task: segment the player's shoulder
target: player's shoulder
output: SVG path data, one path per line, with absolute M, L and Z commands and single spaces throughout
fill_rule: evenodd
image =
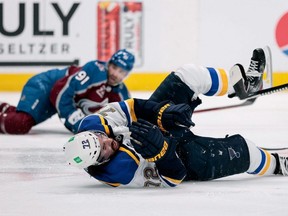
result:
M 88 62 L 83 66 L 87 66 L 91 67 L 96 68 L 100 71 L 107 71 L 105 70 L 106 68 L 106 62 L 97 60 L 93 60 Z
M 106 76 L 107 71 L 106 66 L 106 62 L 101 61 L 97 60 L 93 60 L 88 62 L 84 65 L 83 64 L 82 70 L 83 70 L 89 73 L 93 73 L 96 74 L 94 73 L 102 74 Z
M 107 125 L 108 125 L 108 123 L 106 119 L 102 116 L 98 114 L 91 114 L 87 116 L 86 116 L 81 120 L 79 125 L 78 132 L 90 130 L 97 130 L 102 131 L 108 134 L 110 133 L 110 131 Z
M 119 150 L 113 158 L 107 163 L 103 165 L 99 166 L 92 166 L 88 168 L 88 173 L 92 176 L 101 181 L 104 182 L 109 185 L 114 186 L 126 185 L 130 183 L 134 177 L 135 174 L 139 164 L 139 157 L 134 154 L 131 150 L 123 145 L 122 144 Z

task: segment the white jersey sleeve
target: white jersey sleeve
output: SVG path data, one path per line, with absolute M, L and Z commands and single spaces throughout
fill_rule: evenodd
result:
M 96 113 L 88 116 L 83 119 L 80 123 L 79 127 L 78 132 L 88 130 L 100 130 L 111 136 L 112 130 L 114 135 L 118 135 L 123 133 L 127 133 L 129 131 L 128 127 L 132 121 L 137 121 L 137 119 L 134 110 L 134 99 L 127 99 L 129 100 L 119 102 L 115 102 L 107 104 L 106 106 L 102 108 Z

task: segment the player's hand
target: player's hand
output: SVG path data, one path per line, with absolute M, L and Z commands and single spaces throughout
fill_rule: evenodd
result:
M 191 121 L 192 115 L 192 110 L 189 105 L 185 104 L 178 104 L 176 105 L 168 103 L 160 108 L 158 113 L 157 122 L 158 127 L 163 131 L 164 131 L 176 128 L 180 126 L 184 127 L 188 127 L 188 128 L 196 125 Z
M 74 133 L 76 133 L 78 126 L 80 122 L 80 120 L 82 120 L 85 116 L 85 115 L 82 111 L 81 109 L 78 109 L 73 112 L 65 119 L 65 123 L 64 124 L 66 128 Z
M 142 155 L 143 158 L 150 162 L 154 162 L 159 160 L 163 158 L 167 152 L 169 147 L 162 134 L 158 127 L 144 120 L 138 118 L 138 122 L 132 122 L 132 124 L 129 128 L 129 129 L 131 133 L 130 138 L 131 136 L 131 143 L 137 152 Z

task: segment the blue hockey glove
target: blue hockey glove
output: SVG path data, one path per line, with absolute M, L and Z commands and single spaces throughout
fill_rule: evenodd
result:
M 179 127 L 179 126 L 184 127 L 188 127 L 195 126 L 195 125 L 191 120 L 192 114 L 192 110 L 189 105 L 185 104 L 179 104 L 175 105 L 170 103 L 167 103 L 159 109 L 158 115 L 157 118 L 157 124 L 159 128 L 163 131 L 165 131 Z
M 131 136 L 131 143 L 137 152 L 142 155 L 143 158 L 150 162 L 155 162 L 163 158 L 167 155 L 168 155 L 168 151 L 170 150 L 168 142 L 165 140 L 161 132 L 157 126 L 150 123 L 144 120 L 138 118 L 138 122 L 132 122 L 132 124 L 129 128 L 129 129 L 131 133 L 130 138 Z

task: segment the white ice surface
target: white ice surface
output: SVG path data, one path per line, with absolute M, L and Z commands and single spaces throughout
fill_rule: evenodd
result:
M 20 215 L 31 216 L 84 216 L 93 215 L 97 216 L 106 215 L 128 216 L 133 215 L 139 216 L 143 215 L 148 216 L 171 215 L 175 216 L 218 215 L 224 216 L 245 215 L 257 215 L 266 216 L 288 215 L 288 177 L 277 176 L 263 177 L 257 177 L 246 174 L 241 174 L 207 182 L 194 182 L 184 183 L 175 188 L 165 189 L 133 189 L 111 188 L 102 184 L 91 178 L 83 171 L 65 165 L 63 158 L 62 145 L 71 135 L 59 121 L 55 115 L 53 118 L 33 128 L 29 135 L 6 135 L 0 134 L 0 216 Z M 197 124 L 193 131 L 199 135 L 223 137 L 227 134 L 239 133 L 263 147 L 283 147 L 288 146 L 288 93 L 279 93 L 274 95 L 258 98 L 254 105 L 241 108 L 195 114 L 192 120 Z M 217 98 L 211 98 L 203 97 L 203 103 L 200 108 L 231 104 L 239 102 L 237 99 L 229 100 L 225 97 Z M 7 101 L 15 105 L 19 98 L 19 93 L 0 93 L 0 101 Z M 137 97 L 147 98 L 150 93 L 133 92 L 132 96 Z

